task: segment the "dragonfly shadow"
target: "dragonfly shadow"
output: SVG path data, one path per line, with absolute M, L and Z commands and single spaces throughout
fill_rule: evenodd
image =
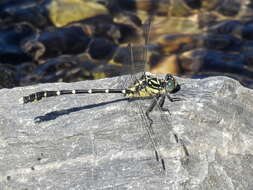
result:
M 128 98 L 123 98 L 115 100 L 112 101 L 104 102 L 96 104 L 92 104 L 84 106 L 79 107 L 75 107 L 68 109 L 67 109 L 56 111 L 51 112 L 41 116 L 36 116 L 38 117 L 34 118 L 35 123 L 45 122 L 48 121 L 53 120 L 63 115 L 67 115 L 71 113 L 76 112 L 87 109 L 90 109 L 101 106 L 105 106 L 105 105 L 119 102 L 124 101 L 128 101 Z

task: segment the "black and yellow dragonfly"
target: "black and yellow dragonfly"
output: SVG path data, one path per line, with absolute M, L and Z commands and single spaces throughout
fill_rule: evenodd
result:
M 149 75 L 145 73 L 144 68 L 147 63 L 147 52 L 149 37 L 149 30 L 150 32 L 152 18 L 149 18 L 147 22 L 144 25 L 144 31 L 145 45 L 142 47 L 133 48 L 131 44 L 128 45 L 130 54 L 129 57 L 131 58 L 130 63 L 133 70 L 137 67 L 143 67 L 143 71 L 141 77 L 137 78 L 133 74 L 131 78 L 132 85 L 127 88 L 117 89 L 104 88 L 96 89 L 67 89 L 51 91 L 41 91 L 33 93 L 23 97 L 20 99 L 21 103 L 25 104 L 33 102 L 38 101 L 44 98 L 59 96 L 63 95 L 84 94 L 104 94 L 102 93 L 111 94 L 116 93 L 121 94 L 130 99 L 138 99 L 148 98 L 152 99 L 152 103 L 145 112 L 142 107 L 139 102 L 138 104 L 139 109 L 141 115 L 144 122 L 144 126 L 147 132 L 153 148 L 155 152 L 155 156 L 157 161 L 161 162 L 163 170 L 166 170 L 165 162 L 160 150 L 161 149 L 160 144 L 158 140 L 152 127 L 153 121 L 149 115 L 156 106 L 158 107 L 160 111 L 169 111 L 163 107 L 166 97 L 172 102 L 182 100 L 179 98 L 172 98 L 169 94 L 175 93 L 180 90 L 180 85 L 172 75 L 167 74 L 164 79 Z M 187 155 L 189 155 L 184 145 L 176 133 L 173 133 L 175 138 L 178 143 L 181 143 Z M 166 122 L 162 125 L 169 125 Z

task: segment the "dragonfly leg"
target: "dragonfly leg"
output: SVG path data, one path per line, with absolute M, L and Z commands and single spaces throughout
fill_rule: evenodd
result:
M 165 102 L 165 97 L 167 96 L 167 98 L 172 102 L 181 101 L 184 99 L 180 98 L 176 98 L 178 97 L 173 98 L 171 97 L 167 94 L 167 95 L 163 95 L 160 100 L 158 104 L 161 110 L 169 113 L 170 114 L 171 114 L 169 110 L 169 109 L 163 107 Z
M 165 102 L 165 95 L 163 95 L 158 103 L 159 106 L 162 111 L 167 112 L 170 114 L 170 113 L 169 109 L 163 107 Z
M 145 114 L 146 114 L 146 116 L 150 122 L 150 125 L 152 125 L 153 121 L 150 117 L 149 115 L 150 111 L 151 113 L 152 111 L 157 104 L 157 102 L 160 97 L 160 96 L 161 95 L 157 96 L 154 98 L 153 99 L 151 104 L 147 110 Z
M 171 102 L 181 101 L 185 100 L 182 98 L 174 97 L 170 97 L 168 94 L 166 95 L 167 97 Z

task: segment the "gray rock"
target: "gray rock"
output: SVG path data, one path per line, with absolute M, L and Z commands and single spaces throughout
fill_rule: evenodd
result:
M 253 113 L 253 91 L 242 86 L 235 80 L 225 77 L 212 77 L 199 80 L 177 78 L 183 84 L 181 90 L 174 97 L 183 97 L 185 101 L 173 102 L 166 101 L 165 106 L 169 107 L 170 113 L 161 113 L 156 109 L 150 114 L 154 122 L 153 127 L 159 141 L 161 155 L 165 159 L 166 171 L 162 169 L 160 162 L 157 162 L 137 105 L 138 101 L 145 110 L 149 106 L 150 100 L 143 100 L 128 102 L 120 94 L 69 95 L 42 99 L 41 101 L 23 105 L 18 103 L 19 98 L 34 92 L 42 90 L 93 88 L 118 88 L 118 78 L 70 83 L 42 84 L 34 86 L 0 90 L 0 189 L 117 189 L 223 189 L 231 190 L 236 189 L 253 189 L 253 183 Z M 181 146 L 173 139 L 172 131 L 176 132 L 186 145 L 189 155 L 187 161 Z

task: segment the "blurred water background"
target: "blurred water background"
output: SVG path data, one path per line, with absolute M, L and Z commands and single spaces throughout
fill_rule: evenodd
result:
M 225 75 L 236 79 L 249 88 L 253 88 L 253 0 L 247 0 L 25 0 L 19 1 L 13 0 L 0 1 L 0 88 L 9 88 L 39 83 L 63 81 L 69 82 L 115 76 L 129 73 L 129 50 L 126 46 L 130 43 L 139 46 L 143 44 L 143 24 L 151 15 L 153 19 L 148 47 L 148 63 L 150 72 L 163 74 L 168 73 L 182 77 L 201 78 L 210 76 Z

